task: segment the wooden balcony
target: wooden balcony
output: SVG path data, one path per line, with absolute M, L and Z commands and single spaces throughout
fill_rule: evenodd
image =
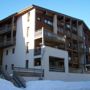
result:
M 84 53 L 84 48 L 79 47 L 79 53 L 82 54 Z
M 90 53 L 89 50 L 89 48 L 85 48 L 84 50 L 88 55 Z
M 11 29 L 10 28 L 2 27 L 0 29 L 0 34 L 1 34 L 11 31 Z
M 71 38 L 71 34 L 70 31 L 66 31 L 66 36 L 67 38 Z
M 11 31 L 12 30 L 12 26 L 10 25 L 6 26 L 8 25 L 1 27 L 0 28 L 0 34 L 3 34 Z M 14 26 L 13 28 L 14 32 L 16 30 L 16 26 Z
M 78 38 L 77 39 L 78 36 L 77 35 L 72 33 L 72 38 L 73 40 L 77 40 Z
M 79 42 L 83 42 L 84 41 L 83 38 L 84 37 L 78 36 L 78 38 Z
M 35 32 L 35 39 L 38 38 L 44 37 L 44 40 L 47 40 L 56 42 L 60 42 L 65 43 L 65 39 L 63 35 L 60 35 L 62 36 L 52 33 L 54 32 L 50 32 L 47 30 L 37 30 L 39 31 Z
M 15 45 L 16 41 L 16 39 L 14 38 L 12 43 L 11 39 L 8 39 L 8 40 L 4 42 L 0 42 L 0 48 L 2 48 L 7 47 Z

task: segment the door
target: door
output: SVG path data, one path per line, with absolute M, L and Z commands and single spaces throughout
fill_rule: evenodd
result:
M 29 68 L 29 60 L 26 60 L 26 64 L 25 67 L 28 68 Z

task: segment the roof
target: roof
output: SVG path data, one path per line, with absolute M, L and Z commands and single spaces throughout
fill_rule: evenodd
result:
M 9 19 L 16 15 L 18 13 L 13 13 L 15 14 L 12 14 L 9 16 L 1 20 L 0 19 L 0 23 L 1 23 L 8 20 Z
M 32 6 L 26 8 L 22 10 L 11 15 L 0 21 L 0 24 L 3 20 L 4 21 L 14 16 L 18 17 L 26 13 L 34 8 L 41 10 L 50 12 L 54 14 L 65 16 L 68 18 L 72 18 L 73 20 L 77 20 L 83 23 L 87 29 L 89 29 L 85 22 L 82 20 L 68 15 L 57 12 L 46 8 L 41 7 L 36 5 L 32 5 Z
M 35 8 L 48 11 L 54 14 L 65 16 L 69 18 L 72 18 L 76 20 L 82 21 L 83 20 L 73 17 L 72 17 L 68 15 L 57 12 L 49 9 L 45 8 L 35 5 L 32 6 L 35 7 Z

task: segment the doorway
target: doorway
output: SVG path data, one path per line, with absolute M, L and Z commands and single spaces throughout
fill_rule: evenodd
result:
M 25 66 L 28 70 L 29 66 L 29 60 L 26 60 L 26 65 Z

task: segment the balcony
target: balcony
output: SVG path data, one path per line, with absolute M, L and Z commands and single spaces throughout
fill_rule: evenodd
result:
M 34 77 L 38 77 L 42 76 L 43 78 L 44 74 L 44 70 L 42 69 L 30 68 L 17 67 L 14 67 L 14 71 L 13 69 L 14 73 L 16 73 L 18 75 L 24 76 L 28 76 L 31 77 L 29 76 Z
M 89 47 L 85 48 L 85 51 L 88 55 L 89 53 L 89 48 L 87 48 Z
M 78 45 L 77 41 L 73 41 L 73 47 L 72 45 L 73 49 L 74 50 L 78 50 Z
M 69 30 L 67 31 L 66 32 L 66 36 L 69 38 L 71 38 L 71 34 Z
M 89 48 L 89 55 L 90 53 L 90 46 Z
M 40 48 L 36 48 L 34 51 L 34 55 L 40 55 L 41 53 L 41 48 L 39 47 Z
M 77 39 L 78 36 L 77 35 L 72 33 L 72 39 L 77 40 L 78 38 Z
M 84 41 L 83 38 L 84 37 L 78 36 L 78 38 L 79 42 L 83 42 Z
M 90 55 L 90 47 L 89 47 L 85 49 L 86 53 Z
M 42 30 L 37 30 L 35 33 L 35 39 L 43 37 L 42 36 Z
M 16 41 L 16 39 L 14 38 L 12 43 L 11 39 L 8 39 L 8 40 L 4 42 L 0 42 L 0 48 L 6 47 L 10 46 L 15 45 Z
M 79 48 L 79 53 L 82 54 L 84 53 L 84 48 L 80 47 Z
M 60 36 L 55 34 L 51 32 L 49 32 L 46 30 L 44 30 L 44 39 L 51 40 L 49 41 L 61 42 L 65 42 L 65 40 L 64 36 Z
M 37 30 L 39 31 L 35 32 L 35 39 L 38 38 L 44 37 L 44 40 L 47 40 L 57 42 L 63 42 L 64 44 L 65 40 L 65 38 L 62 34 L 61 36 L 53 33 L 54 32 L 50 32 L 47 30 Z
M 59 26 L 58 25 L 57 31 L 58 35 L 61 35 L 62 34 L 63 36 L 64 32 L 64 28 Z
M 12 26 L 10 25 L 5 25 L 7 26 L 0 27 L 0 34 L 3 34 L 8 32 L 12 30 Z M 14 25 L 13 30 L 16 30 L 16 26 L 15 27 Z

